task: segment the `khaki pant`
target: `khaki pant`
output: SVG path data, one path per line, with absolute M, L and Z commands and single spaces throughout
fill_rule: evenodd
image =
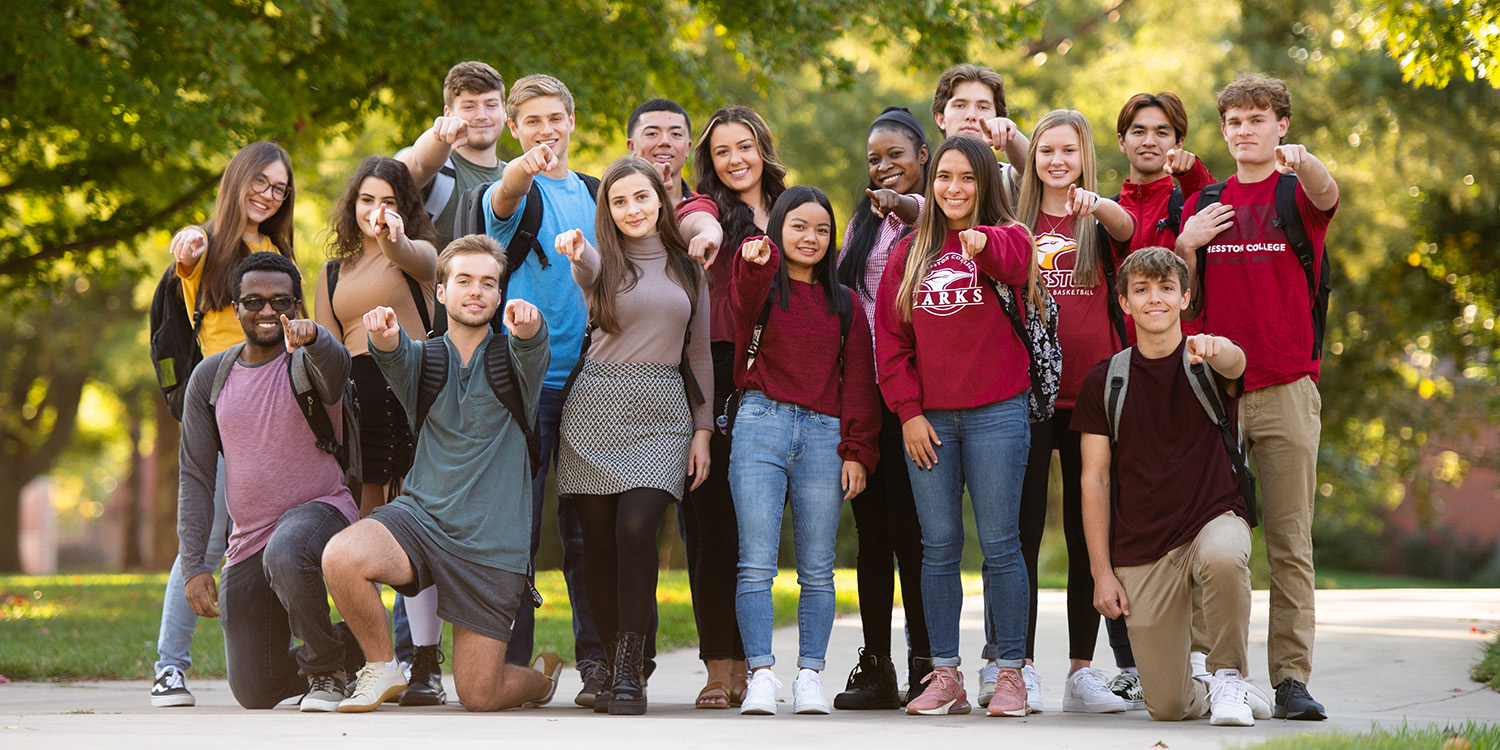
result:
M 1310 677 L 1315 628 L 1314 571 L 1311 535 L 1316 481 L 1316 466 L 1321 427 L 1321 399 L 1316 386 L 1308 376 L 1293 382 L 1250 391 L 1241 399 L 1239 417 L 1259 479 L 1260 508 L 1270 570 L 1268 658 L 1271 686 L 1289 677 L 1307 683 Z
M 1201 589 L 1203 618 L 1207 625 L 1209 672 L 1225 668 L 1246 670 L 1251 593 L 1248 563 L 1251 547 L 1250 529 L 1241 518 L 1228 512 L 1210 521 L 1192 541 L 1176 548 L 1152 563 L 1114 569 L 1126 592 L 1130 612 L 1126 620 L 1148 711 L 1154 720 L 1173 721 L 1197 718 L 1209 712 L 1206 684 L 1192 677 L 1189 652 L 1193 642 L 1193 587 Z

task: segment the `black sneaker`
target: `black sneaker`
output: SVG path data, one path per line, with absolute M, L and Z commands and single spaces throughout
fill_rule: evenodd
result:
M 846 690 L 835 697 L 833 704 L 835 708 L 845 710 L 897 709 L 901 707 L 901 696 L 897 690 L 897 681 L 893 663 L 889 657 L 869 653 L 861 647 L 859 661 L 849 675 Z
M 607 692 L 610 674 L 605 662 L 601 660 L 585 659 L 578 662 L 577 667 L 582 683 L 582 687 L 574 700 L 575 704 L 581 707 L 591 708 L 595 707 L 597 696 L 602 692 Z
M 903 705 L 907 704 L 914 700 L 924 692 L 927 686 L 924 680 L 934 669 L 931 657 L 911 656 L 909 660 L 909 687 L 903 699 Z
M 1276 686 L 1274 717 L 1295 720 L 1321 721 L 1326 719 L 1325 709 L 1322 704 L 1312 698 L 1304 683 L 1294 679 L 1286 678 Z
M 186 688 L 184 672 L 179 667 L 169 665 L 163 668 L 156 676 L 151 691 L 151 706 L 159 707 L 195 706 L 195 699 L 192 693 Z
M 442 682 L 442 673 L 439 665 L 444 661 L 440 648 L 436 645 L 415 647 L 407 687 L 401 694 L 399 706 L 434 706 L 446 704 L 446 695 Z

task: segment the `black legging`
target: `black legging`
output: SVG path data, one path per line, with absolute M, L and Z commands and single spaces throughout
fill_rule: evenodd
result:
M 589 603 L 601 638 L 612 639 L 617 632 L 647 633 L 655 610 L 658 562 L 656 537 L 666 508 L 675 500 L 670 493 L 654 488 L 636 488 L 617 495 L 575 495 L 575 504 L 583 534 L 584 570 Z
M 710 435 L 710 475 L 699 488 L 689 493 L 697 528 L 696 572 L 691 583 L 695 618 L 699 636 L 699 658 L 703 660 L 735 659 L 743 660 L 745 656 L 735 610 L 735 597 L 739 560 L 737 520 L 728 479 L 730 440 L 716 430 Z M 735 346 L 729 342 L 712 342 L 711 347 L 714 367 L 713 408 L 716 416 L 722 411 L 725 400 L 735 389 L 733 378 Z
M 894 594 L 894 574 L 898 565 L 912 656 L 930 657 L 930 649 L 921 596 L 922 539 L 904 455 L 903 435 L 899 418 L 882 405 L 882 422 L 880 436 L 880 461 L 867 482 L 865 491 L 851 501 L 858 539 L 857 582 L 865 650 L 867 654 L 891 657 L 891 616 Z
M 1069 658 L 1092 661 L 1099 630 L 1099 615 L 1093 604 L 1094 588 L 1083 527 L 1081 505 L 1081 435 L 1069 429 L 1073 410 L 1058 409 L 1050 419 L 1032 425 L 1030 453 L 1022 491 L 1019 524 L 1022 547 L 1030 579 L 1030 611 L 1025 658 L 1034 658 L 1038 581 L 1038 557 L 1047 514 L 1049 476 L 1052 452 L 1055 448 L 1060 456 L 1063 502 L 1063 523 L 1068 556 L 1067 608 L 1069 641 Z

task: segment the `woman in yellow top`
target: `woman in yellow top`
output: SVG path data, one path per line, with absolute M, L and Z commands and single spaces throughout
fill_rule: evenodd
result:
M 240 262 L 255 251 L 275 251 L 294 260 L 292 244 L 293 186 L 290 160 L 285 150 L 273 143 L 257 142 L 244 147 L 231 159 L 222 176 L 211 218 L 202 225 L 185 227 L 174 236 L 170 246 L 182 284 L 187 311 L 193 318 L 203 356 L 209 356 L 244 340 L 243 331 L 234 311 L 233 274 Z M 174 561 L 165 592 L 151 700 L 153 706 L 193 706 L 195 699 L 185 686 L 184 672 L 192 664 L 190 651 L 197 618 L 185 598 L 181 559 Z M 225 550 L 229 521 L 224 498 L 224 467 L 220 457 L 215 492 L 215 519 L 204 563 L 216 570 Z

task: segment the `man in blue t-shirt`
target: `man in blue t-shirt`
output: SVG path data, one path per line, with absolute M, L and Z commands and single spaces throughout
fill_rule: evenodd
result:
M 538 434 L 541 441 L 541 466 L 533 482 L 531 554 L 534 561 L 539 544 L 547 465 L 556 458 L 564 385 L 579 357 L 587 316 L 585 301 L 567 263 L 552 263 L 545 250 L 557 235 L 576 228 L 593 244 L 596 199 L 578 174 L 568 169 L 568 143 L 575 126 L 573 97 L 562 81 L 547 75 L 529 75 L 515 82 L 506 101 L 508 127 L 526 153 L 507 164 L 502 177 L 485 192 L 485 232 L 507 246 L 519 227 L 534 183 L 539 190 L 543 207 L 536 251 L 528 248 L 523 261 L 508 271 L 507 297 L 527 299 L 540 309 L 550 328 L 551 363 L 545 375 L 538 414 Z M 604 650 L 590 612 L 584 583 L 582 536 L 578 517 L 570 499 L 559 497 L 557 523 L 563 551 L 563 570 L 572 606 L 576 657 L 584 686 L 575 702 L 592 707 L 594 693 L 605 686 Z M 523 607 L 515 623 L 506 661 L 526 665 L 532 651 L 534 623 L 533 611 Z

